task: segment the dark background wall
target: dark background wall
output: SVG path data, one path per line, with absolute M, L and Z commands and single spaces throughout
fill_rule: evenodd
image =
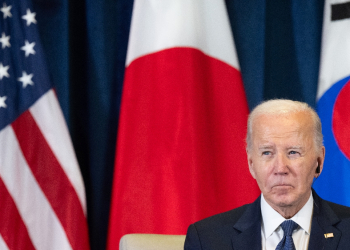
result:
M 86 186 L 88 209 L 88 218 L 92 250 L 105 249 L 115 152 L 116 135 L 118 126 L 119 106 L 123 83 L 124 67 L 132 9 L 133 0 L 33 0 L 34 8 L 52 79 L 69 128 Z M 264 99 L 277 98 L 288 98 L 307 102 L 312 106 L 316 106 L 316 95 L 319 64 L 324 0 L 287 0 L 283 1 L 261 0 L 225 0 L 233 32 L 249 105 L 250 109 Z

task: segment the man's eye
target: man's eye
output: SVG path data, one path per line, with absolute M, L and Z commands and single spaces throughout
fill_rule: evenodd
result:
M 298 152 L 297 151 L 293 151 L 293 150 L 288 153 L 290 154 L 298 154 Z
M 265 151 L 261 154 L 266 155 L 270 155 L 272 153 L 269 151 Z

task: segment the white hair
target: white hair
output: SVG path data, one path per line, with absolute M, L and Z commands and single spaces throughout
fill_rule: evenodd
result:
M 261 115 L 266 115 L 268 114 L 275 115 L 292 113 L 301 112 L 305 112 L 309 113 L 313 121 L 314 133 L 314 139 L 316 148 L 320 149 L 323 145 L 323 140 L 322 127 L 320 119 L 318 115 L 313 108 L 310 107 L 307 103 L 295 101 L 284 99 L 272 99 L 274 100 L 269 100 L 262 103 L 255 107 L 249 115 L 248 120 L 247 135 L 246 139 L 247 147 L 247 151 L 251 150 L 252 142 L 252 128 L 255 118 Z

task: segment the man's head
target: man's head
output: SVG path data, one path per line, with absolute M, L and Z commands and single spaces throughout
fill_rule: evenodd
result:
M 271 100 L 261 104 L 254 109 L 249 116 L 248 122 L 247 145 L 247 150 L 249 169 L 252 175 L 256 180 L 260 189 L 268 203 L 278 212 L 284 217 L 289 218 L 299 211 L 307 201 L 310 195 L 312 182 L 315 177 L 318 177 L 322 170 L 325 153 L 325 149 L 322 142 L 323 140 L 320 121 L 318 116 L 314 110 L 304 103 L 287 100 Z

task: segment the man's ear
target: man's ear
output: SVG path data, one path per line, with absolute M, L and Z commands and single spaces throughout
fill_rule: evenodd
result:
M 317 159 L 318 166 L 318 170 L 315 177 L 317 178 L 321 173 L 323 169 L 324 162 L 325 156 L 325 148 L 326 147 L 322 146 L 320 153 Z
M 256 179 L 255 174 L 255 172 L 253 166 L 253 162 L 251 154 L 247 151 L 247 158 L 248 162 L 249 170 L 253 178 Z

